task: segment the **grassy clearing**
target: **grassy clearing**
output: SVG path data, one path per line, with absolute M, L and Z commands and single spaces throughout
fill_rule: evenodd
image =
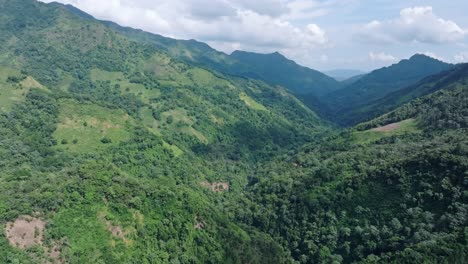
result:
M 403 121 L 378 128 L 373 129 L 364 131 L 357 131 L 353 133 L 354 141 L 359 144 L 367 144 L 375 142 L 385 137 L 402 135 L 410 133 L 415 133 L 419 131 L 416 120 L 412 119 L 408 119 Z
M 257 102 L 246 94 L 245 93 L 241 93 L 240 95 L 240 99 L 250 108 L 255 110 L 264 111 L 268 111 L 268 109 L 264 106 L 261 104 Z
M 163 141 L 163 147 L 172 151 L 175 157 L 178 157 L 184 154 L 184 151 L 183 151 L 178 147 L 176 145 L 172 145 L 168 143 L 165 141 Z
M 6 67 L 0 67 L 0 111 L 9 111 L 14 104 L 23 101 L 28 93 L 32 88 L 36 88 L 48 91 L 47 89 L 33 78 L 29 76 L 22 80 L 16 83 L 7 81 L 10 76 L 21 76 L 20 72 L 14 69 Z
M 105 71 L 98 69 L 93 69 L 91 72 L 91 80 L 96 82 L 97 81 L 109 81 L 113 85 L 119 85 L 122 93 L 127 94 L 133 94 L 141 99 L 144 103 L 150 103 L 151 99 L 158 98 L 161 94 L 160 90 L 153 87 L 152 89 L 148 89 L 142 84 L 131 83 L 126 78 L 122 72 L 111 72 Z
M 145 107 L 140 110 L 140 116 L 142 119 L 143 124 L 155 134 L 159 136 L 161 136 L 160 123 L 161 122 L 159 122 L 153 118 L 151 109 L 149 107 Z M 184 153 L 180 148 L 175 145 L 172 145 L 163 140 L 163 147 L 172 151 L 175 157 L 178 157 L 184 154 Z
M 68 150 L 73 152 L 84 153 L 90 152 L 105 148 L 111 145 L 117 144 L 130 138 L 132 132 L 130 132 L 133 121 L 126 113 L 121 110 L 110 109 L 91 104 L 80 104 L 71 100 L 65 100 L 60 103 L 60 110 L 59 123 L 55 132 L 54 136 L 58 143 L 57 147 Z M 105 143 L 101 142 L 105 138 L 110 139 L 111 142 Z

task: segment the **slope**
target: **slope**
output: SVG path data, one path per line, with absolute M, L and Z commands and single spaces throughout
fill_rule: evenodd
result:
M 248 186 L 249 200 L 243 202 L 242 207 L 251 209 L 253 216 L 249 221 L 261 230 L 269 230 L 277 240 L 290 250 L 295 260 L 304 263 L 423 263 L 431 262 L 464 263 L 468 255 L 467 238 L 466 233 L 468 200 L 466 174 L 468 170 L 468 86 L 464 84 L 448 90 L 442 90 L 415 100 L 377 119 L 308 145 L 296 154 L 266 163 L 250 181 Z
M 0 0 L 0 100 L 3 104 L 0 115 L 0 221 L 2 228 L 0 239 L 0 258 L 2 262 L 31 263 L 53 262 L 82 263 L 98 262 L 109 263 L 246 263 L 270 263 L 287 262 L 287 253 L 267 234 L 246 225 L 235 223 L 222 206 L 241 190 L 256 161 L 267 159 L 308 141 L 324 129 L 316 115 L 285 90 L 272 87 L 261 81 L 229 76 L 184 63 L 155 46 L 134 41 L 104 24 L 57 4 L 45 4 L 33 1 Z M 217 190 L 217 182 L 226 189 Z M 18 233 L 24 228 L 24 235 Z
M 127 27 L 123 27 L 112 22 L 104 21 L 106 25 L 134 40 L 145 43 L 150 43 L 167 52 L 172 56 L 190 64 L 210 69 L 227 74 L 249 78 L 260 79 L 273 86 L 280 85 L 286 88 L 290 91 L 296 94 L 309 94 L 315 96 L 322 96 L 335 90 L 341 88 L 340 83 L 334 79 L 318 71 L 305 67 L 301 66 L 278 53 L 268 54 L 262 54 L 239 51 L 235 51 L 230 55 L 217 51 L 206 44 L 195 40 L 179 40 L 168 38 L 158 35 Z M 85 18 L 90 16 L 82 12 L 71 6 L 66 7 Z
M 364 106 L 349 110 L 348 112 L 344 114 L 349 123 L 354 124 L 366 121 L 391 111 L 408 102 L 416 98 L 418 98 L 443 89 L 452 89 L 467 83 L 468 73 L 468 65 L 463 64 L 461 65 L 456 65 L 454 68 L 444 72 L 427 77 L 415 84 L 395 92 L 389 94 L 382 98 L 375 101 L 371 102 Z
M 279 53 L 267 54 L 260 54 L 238 51 L 234 51 L 231 56 L 248 67 L 246 69 L 238 68 L 234 69 L 234 72 L 239 75 L 251 77 L 264 80 L 275 85 L 280 85 L 288 88 L 296 94 L 311 94 L 315 96 L 322 96 L 331 92 L 339 88 L 340 86 L 339 82 L 317 71 L 298 65 L 293 61 L 289 60 Z
M 454 66 L 423 55 L 413 55 L 409 60 L 403 60 L 397 64 L 374 71 L 366 75 L 357 81 L 352 83 L 348 86 L 339 90 L 329 94 L 323 99 L 334 111 L 330 114 L 331 118 L 336 120 L 339 124 L 346 125 L 354 125 L 349 119 L 353 117 L 347 114 L 354 109 L 365 106 L 372 102 L 382 98 L 391 93 L 416 83 L 426 77 L 450 69 Z

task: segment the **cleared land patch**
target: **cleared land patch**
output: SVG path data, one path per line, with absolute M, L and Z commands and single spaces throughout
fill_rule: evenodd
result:
M 214 192 L 224 192 L 229 191 L 230 187 L 229 183 L 225 182 L 214 182 L 210 183 L 210 182 L 205 181 L 200 183 L 201 186 L 209 189 Z
M 26 96 L 32 88 L 37 88 L 45 91 L 49 90 L 42 85 L 33 78 L 29 76 L 24 76 L 17 70 L 5 67 L 0 67 L 0 111 L 9 111 L 15 103 L 20 102 L 24 100 Z
M 246 94 L 245 93 L 241 93 L 239 97 L 248 107 L 255 110 L 264 111 L 268 111 L 268 109 L 264 106 L 261 104 L 257 102 Z
M 37 218 L 30 216 L 25 215 L 19 217 L 13 222 L 8 222 L 6 225 L 6 236 L 10 244 L 13 246 L 23 249 L 29 248 L 38 245 L 42 245 L 45 226 L 46 224 L 45 222 Z
M 128 139 L 131 135 L 131 128 L 133 121 L 124 111 L 120 110 L 110 109 L 92 104 L 81 104 L 72 100 L 63 100 L 60 104 L 60 110 L 59 121 L 54 136 L 58 143 L 57 147 L 69 150 L 75 152 L 88 152 L 104 148 L 107 146 L 121 142 Z
M 359 131 L 353 132 L 354 140 L 356 143 L 363 144 L 371 143 L 379 140 L 385 137 L 392 136 L 401 135 L 409 133 L 414 133 L 419 131 L 416 120 L 414 119 L 408 119 L 400 122 L 390 124 L 372 129 L 364 131 Z

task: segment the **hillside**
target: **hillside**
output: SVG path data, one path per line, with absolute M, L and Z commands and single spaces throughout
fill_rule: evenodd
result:
M 268 234 L 259 232 L 255 228 L 234 222 L 223 210 L 223 203 L 241 190 L 256 161 L 270 158 L 308 141 L 325 129 L 317 116 L 286 91 L 256 80 L 229 76 L 182 62 L 156 46 L 137 42 L 103 23 L 58 4 L 45 4 L 33 1 L 0 0 L 0 7 L 0 179 L 0 221 L 2 228 L 0 239 L 0 262 L 27 263 L 58 262 L 81 263 L 99 262 L 106 263 L 154 262 L 209 263 L 255 261 L 284 262 L 288 255 Z
M 464 263 L 468 255 L 466 228 L 468 224 L 467 212 L 468 200 L 466 174 L 468 170 L 468 88 L 466 84 L 449 90 L 443 90 L 415 100 L 377 119 L 305 146 L 298 153 L 264 164 L 255 176 L 251 178 L 248 189 L 249 201 L 243 204 L 254 212 L 251 221 L 255 226 L 273 233 L 273 237 L 291 250 L 293 258 L 303 263 Z
M 348 119 L 351 117 L 350 112 L 357 108 L 364 107 L 374 101 L 381 99 L 390 94 L 398 91 L 404 88 L 414 84 L 431 75 L 436 74 L 450 69 L 454 66 L 423 55 L 415 55 L 407 60 L 403 60 L 397 64 L 391 66 L 376 70 L 364 76 L 358 80 L 343 88 L 329 94 L 322 99 L 334 111 L 330 113 L 330 117 L 335 121 L 343 125 L 350 125 L 357 124 Z
M 315 83 L 314 71 L 300 66 L 278 54 L 263 55 L 237 52 L 231 56 L 218 52 L 201 42 L 175 40 L 97 20 L 74 7 L 55 3 L 46 4 L 32 0 L 0 0 L 0 263 L 191 263 L 266 263 L 464 263 L 468 256 L 468 180 L 468 103 L 467 65 L 442 65 L 419 55 L 389 68 L 392 75 L 370 73 L 374 76 L 413 81 L 432 69 L 420 69 L 407 73 L 415 61 L 451 69 L 426 78 L 415 85 L 390 92 L 368 104 L 383 115 L 348 129 L 335 129 L 293 95 L 291 86 L 280 87 L 274 80 L 287 82 L 285 71 L 299 84 Z M 329 109 L 316 94 L 320 87 L 300 96 L 325 114 Z
M 467 84 L 468 76 L 468 64 L 462 64 L 454 67 L 454 68 L 444 72 L 427 77 L 415 84 L 389 94 L 382 98 L 375 101 L 371 102 L 364 106 L 354 108 L 343 114 L 342 118 L 348 120 L 346 121 L 352 124 L 356 124 L 365 121 L 367 121 L 393 110 L 404 104 L 409 102 L 414 99 L 424 96 L 443 89 L 453 89 L 459 86 Z
M 314 96 L 321 96 L 341 88 L 340 83 L 334 79 L 320 72 L 300 65 L 278 53 L 264 54 L 240 51 L 235 51 L 230 55 L 217 51 L 206 44 L 195 40 L 179 40 L 173 39 L 131 28 L 120 26 L 112 22 L 104 21 L 103 23 L 133 40 L 144 43 L 155 45 L 158 49 L 163 50 L 172 56 L 189 64 L 206 68 L 223 73 L 236 76 L 259 79 L 273 86 L 282 86 L 295 94 L 306 94 Z M 91 19 L 89 15 L 71 6 L 64 6 L 68 9 L 81 17 Z
M 243 76 L 247 76 L 264 80 L 270 83 L 286 87 L 296 94 L 311 94 L 315 96 L 322 96 L 340 88 L 339 82 L 317 71 L 299 65 L 278 53 L 268 54 L 258 54 L 239 51 L 235 51 L 231 56 L 248 67 L 245 69 L 235 69 L 235 73 Z

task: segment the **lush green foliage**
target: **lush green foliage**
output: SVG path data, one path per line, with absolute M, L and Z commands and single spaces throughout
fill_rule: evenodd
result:
M 29 0 L 0 0 L 0 227 L 0 263 L 45 263 L 61 260 L 65 263 L 262 263 L 436 262 L 460 263 L 467 258 L 468 181 L 467 96 L 466 73 L 438 76 L 448 88 L 418 99 L 379 118 L 350 130 L 333 132 L 317 116 L 283 88 L 273 87 L 262 81 L 225 75 L 230 66 L 220 54 L 210 62 L 202 59 L 213 50 L 196 41 L 180 42 L 98 21 L 76 9 L 58 4 L 45 4 Z M 10 237 L 2 230 L 21 215 L 36 216 L 46 222 L 42 243 L 23 250 L 9 243 Z M 401 121 L 396 129 L 389 131 L 368 130 Z M 215 65 L 226 67 L 205 69 L 199 65 Z M 179 54 L 193 53 L 190 60 Z M 48 252 L 55 247 L 58 257 Z
M 354 125 L 358 123 L 372 119 L 385 112 L 377 111 L 382 102 L 389 102 L 384 97 L 389 95 L 416 83 L 426 77 L 435 74 L 451 69 L 454 66 L 423 55 L 415 55 L 408 60 L 404 60 L 394 65 L 377 70 L 365 75 L 361 78 L 345 87 L 337 91 L 328 94 L 322 99 L 328 106 L 328 118 L 342 125 Z M 415 97 L 407 99 L 408 101 Z M 419 96 L 425 95 L 421 93 Z M 394 108 L 400 105 L 397 104 Z
M 467 98 L 467 86 L 458 89 L 440 92 L 414 102 L 388 115 L 357 128 L 361 130 L 409 118 L 416 118 L 419 129 L 408 129 L 407 125 L 391 132 L 348 131 L 329 137 L 327 143 L 319 142 L 305 147 L 295 155 L 282 158 L 265 164 L 249 182 L 248 188 L 250 200 L 244 200 L 246 209 L 238 218 L 272 234 L 286 246 L 297 261 L 307 263 L 352 262 L 375 263 L 464 263 L 468 255 L 467 218 L 468 201 L 467 182 L 468 163 Z M 364 138 L 357 133 L 369 133 Z

